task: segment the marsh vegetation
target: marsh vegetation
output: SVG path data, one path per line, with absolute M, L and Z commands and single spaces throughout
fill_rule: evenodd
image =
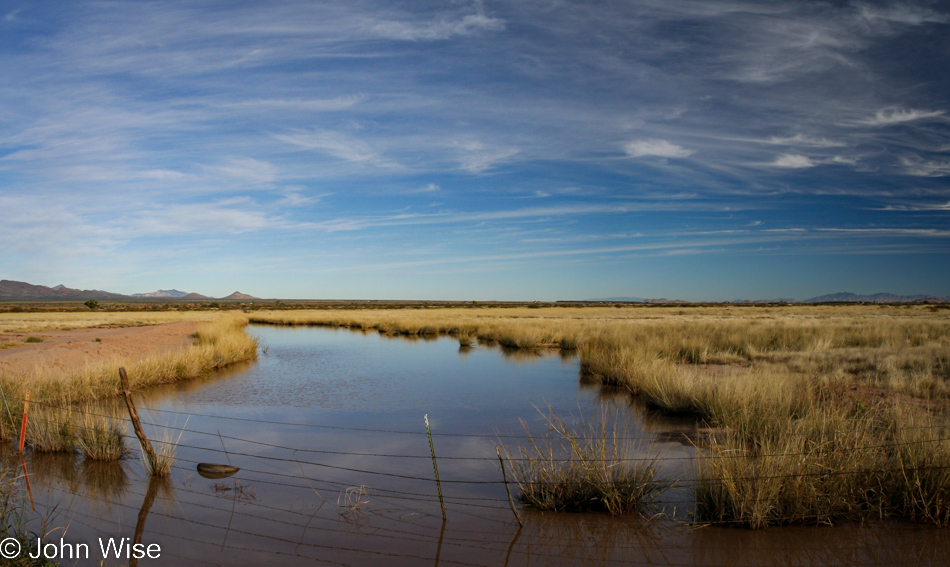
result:
M 191 379 L 232 364 L 256 358 L 258 341 L 245 332 L 247 319 L 230 313 L 198 326 L 189 347 L 139 358 L 115 357 L 105 360 L 93 360 L 75 367 L 56 365 L 40 360 L 29 371 L 0 373 L 0 391 L 3 397 L 0 413 L 0 438 L 11 440 L 18 431 L 26 393 L 30 391 L 31 403 L 25 438 L 26 444 L 36 452 L 49 453 L 81 452 L 87 459 L 95 461 L 116 461 L 128 455 L 123 425 L 128 416 L 104 406 L 92 406 L 90 402 L 117 397 L 121 391 L 118 375 L 119 367 L 128 367 L 132 390 Z M 9 332 L 33 332 L 45 330 L 111 326 L 141 326 L 191 318 L 193 314 L 158 314 L 99 313 L 93 314 L 33 313 L 27 314 L 6 314 L 0 318 L 0 329 Z M 148 470 L 160 476 L 166 474 L 174 459 L 176 439 L 162 437 L 159 441 L 158 460 L 154 468 L 149 462 Z
M 640 453 L 626 436 L 622 417 L 602 415 L 596 422 L 580 416 L 561 417 L 549 407 L 544 417 L 547 432 L 543 436 L 532 433 L 526 422 L 522 421 L 527 442 L 512 449 L 504 443 L 499 444 L 511 467 L 515 483 L 520 490 L 519 501 L 534 509 L 564 512 L 601 511 L 616 515 L 644 511 L 645 507 L 674 484 L 659 477 L 655 467 L 657 458 L 629 458 Z
M 679 307 L 500 308 L 271 312 L 252 315 L 252 323 L 337 326 L 402 336 L 451 335 L 463 346 L 490 344 L 525 350 L 556 348 L 577 351 L 585 380 L 622 390 L 659 412 L 692 417 L 698 426 L 715 431 L 699 448 L 692 488 L 696 501 L 695 521 L 758 528 L 770 525 L 838 523 L 849 518 L 893 517 L 946 525 L 950 519 L 950 444 L 946 413 L 950 400 L 950 319 L 943 310 L 909 306 Z M 552 504 L 553 492 L 538 491 L 539 486 L 578 486 L 571 475 L 596 477 L 604 474 L 575 467 L 553 468 L 547 455 L 581 455 L 609 448 L 572 445 L 577 436 L 551 423 L 565 447 L 558 451 L 535 442 L 508 454 L 521 456 L 522 500 L 538 508 L 571 509 L 567 503 Z M 652 489 L 650 476 L 641 474 L 641 484 Z M 628 482 L 623 474 L 610 481 L 617 485 Z

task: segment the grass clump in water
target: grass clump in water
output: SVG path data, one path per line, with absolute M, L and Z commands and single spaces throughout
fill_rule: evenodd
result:
M 528 438 L 528 446 L 512 451 L 501 445 L 513 471 L 514 480 L 521 492 L 519 500 L 528 507 L 543 510 L 566 512 L 580 512 L 601 511 L 616 515 L 635 512 L 669 487 L 671 483 L 658 479 L 654 467 L 656 459 L 626 460 L 632 449 L 618 437 L 618 424 L 608 427 L 605 419 L 596 424 L 580 419 L 578 424 L 570 424 L 550 410 L 544 418 L 554 438 L 536 439 L 523 421 Z
M 31 408 L 26 430 L 26 440 L 34 451 L 46 453 L 72 452 L 75 439 L 75 428 L 72 423 L 71 412 L 65 409 L 38 405 L 32 409 Z
M 178 444 L 187 426 L 187 419 L 185 425 L 180 428 L 172 426 L 161 428 L 159 432 L 148 435 L 155 453 L 153 459 L 143 450 L 141 454 L 142 461 L 149 474 L 154 477 L 164 477 L 168 475 L 173 465 L 177 451 Z M 178 436 L 174 436 L 174 429 L 178 429 Z
M 113 420 L 103 416 L 89 415 L 84 415 L 79 424 L 76 436 L 76 446 L 83 452 L 87 459 L 98 461 L 115 461 L 124 457 L 128 452 L 125 442 L 125 437 L 120 426 Z

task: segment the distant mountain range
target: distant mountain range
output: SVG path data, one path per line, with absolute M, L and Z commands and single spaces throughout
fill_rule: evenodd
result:
M 872 295 L 859 295 L 847 292 L 839 292 L 839 293 L 824 295 L 805 300 L 802 303 L 837 302 L 856 302 L 879 303 L 897 303 L 930 302 L 943 303 L 950 302 L 950 296 L 946 297 L 939 297 L 931 295 L 916 295 L 906 296 L 887 293 L 879 293 Z
M 899 295 L 887 293 L 881 293 L 870 295 L 860 295 L 848 292 L 841 292 L 814 297 L 803 300 L 799 300 L 792 298 L 762 299 L 753 300 L 745 299 L 735 299 L 727 303 L 946 303 L 950 302 L 950 296 L 944 297 L 929 295 Z M 630 302 L 653 303 L 688 303 L 684 300 L 648 299 L 629 297 L 610 298 L 586 300 L 593 302 Z
M 151 299 L 210 300 L 215 298 L 195 293 L 184 292 L 174 289 L 126 295 L 99 290 L 84 290 L 69 288 L 61 284 L 54 287 L 50 287 L 9 280 L 0 280 L 0 300 L 30 300 L 34 299 L 63 300 L 112 300 Z M 848 292 L 840 292 L 801 300 L 790 298 L 784 298 L 761 300 L 735 299 L 727 303 L 916 303 L 950 303 L 950 297 L 941 297 L 930 295 L 899 295 L 887 293 L 879 293 L 871 295 L 860 295 Z M 624 297 L 605 298 L 584 300 L 588 302 L 620 302 L 643 303 L 691 303 L 680 299 Z M 229 300 L 252 300 L 260 298 L 236 291 L 230 295 L 216 299 Z
M 36 299 L 63 300 L 77 299 L 82 300 L 94 299 L 99 300 L 121 300 L 151 298 L 162 298 L 187 300 L 216 299 L 202 294 L 184 292 L 177 290 L 159 290 L 154 292 L 126 295 L 97 290 L 84 290 L 69 288 L 61 284 L 54 287 L 50 287 L 9 280 L 0 280 L 0 300 Z M 219 298 L 227 300 L 240 299 L 250 300 L 259 298 L 236 291 L 227 297 Z

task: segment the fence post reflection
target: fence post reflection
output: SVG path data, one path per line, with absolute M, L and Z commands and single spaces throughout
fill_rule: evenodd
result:
M 139 511 L 133 539 L 133 546 L 141 543 L 145 525 L 148 515 L 156 497 L 159 487 L 162 481 L 157 477 L 151 476 L 147 490 L 141 507 Z M 129 560 L 129 567 L 137 567 L 138 559 L 134 557 Z

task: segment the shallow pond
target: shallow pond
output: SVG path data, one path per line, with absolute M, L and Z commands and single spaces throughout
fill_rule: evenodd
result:
M 169 479 L 150 482 L 138 460 L 96 464 L 73 455 L 28 455 L 26 462 L 35 506 L 45 522 L 30 526 L 40 534 L 58 526 L 43 541 L 90 544 L 89 560 L 64 560 L 64 564 L 99 564 L 99 538 L 133 538 L 162 547 L 160 559 L 142 559 L 141 565 L 309 565 L 315 561 L 343 565 L 944 565 L 950 545 L 946 530 L 897 523 L 751 531 L 689 527 L 690 493 L 684 486 L 665 492 L 651 519 L 521 511 L 522 528 L 509 507 L 494 445 L 500 441 L 513 448 L 525 442 L 522 420 L 537 437 L 546 435 L 544 416 L 549 407 L 563 417 L 620 418 L 638 456 L 659 456 L 662 473 L 679 478 L 690 477 L 692 449 L 682 444 L 655 442 L 657 434 L 684 424 L 645 412 L 623 396 L 581 383 L 577 359 L 554 352 L 538 355 L 486 347 L 460 349 L 455 339 L 410 340 L 327 328 L 251 327 L 266 348 L 258 361 L 202 380 L 154 389 L 137 398 L 147 432 L 154 443 L 177 442 L 177 460 Z M 242 469 L 233 477 L 211 481 L 194 472 L 198 462 L 229 463 Z M 443 522 L 423 415 L 430 420 L 448 521 Z

